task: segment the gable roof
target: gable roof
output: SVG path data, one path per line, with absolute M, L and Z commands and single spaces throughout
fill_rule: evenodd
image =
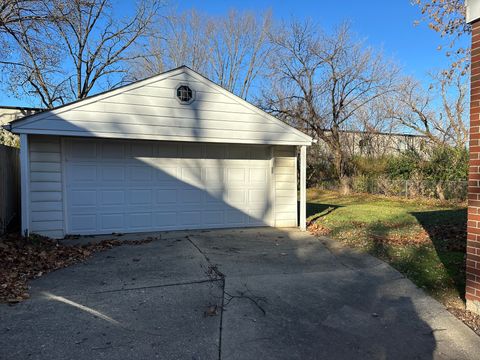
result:
M 216 84 L 186 66 L 182 67 L 112 90 L 64 105 L 57 108 L 32 115 L 11 122 L 10 130 L 15 133 L 131 139 L 233 143 L 290 145 L 311 145 L 312 138 L 274 117 Z M 195 101 L 189 104 L 181 104 L 175 96 L 175 89 L 184 83 L 195 91 Z

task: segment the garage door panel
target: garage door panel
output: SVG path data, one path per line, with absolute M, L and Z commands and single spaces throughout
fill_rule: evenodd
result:
M 179 170 L 178 168 L 170 167 L 165 167 L 160 170 L 161 169 L 155 169 L 155 180 L 158 182 L 165 184 L 177 184 L 178 182 L 178 174 Z
M 260 221 L 262 221 L 268 210 L 265 206 L 257 206 L 255 207 L 250 207 L 247 212 L 247 213 L 250 217 Z
M 205 183 L 207 187 L 212 188 L 219 187 L 220 185 L 224 185 L 225 181 L 225 177 L 224 170 L 222 167 L 208 167 L 204 169 L 204 177 Z
M 247 193 L 246 195 L 246 190 L 242 189 L 230 189 L 228 190 L 227 191 L 227 197 L 226 197 L 228 204 L 238 209 L 243 207 L 245 205 L 246 201 Z
M 115 232 L 119 228 L 123 228 L 125 221 L 125 215 L 122 213 L 108 213 L 110 214 L 101 215 L 100 218 L 101 224 L 101 228 L 102 230 Z
M 96 205 L 94 206 L 76 206 L 72 208 L 70 215 L 93 215 L 97 214 L 98 207 Z
M 171 204 L 176 204 L 177 200 L 177 189 L 174 189 L 171 188 L 167 189 L 160 189 L 156 190 L 156 205 L 166 204 L 171 207 Z
M 113 205 L 124 205 L 125 203 L 126 196 L 125 195 L 125 190 L 121 189 L 117 190 L 102 190 L 100 193 L 100 204 L 103 206 L 108 205 L 106 206 Z
M 96 205 L 97 203 L 97 191 L 95 190 L 73 190 L 70 192 L 69 201 L 73 207 L 75 207 L 80 206 L 87 206 Z
M 218 210 L 212 210 L 210 211 L 206 210 L 208 211 L 203 211 L 202 214 L 203 217 L 202 221 L 207 227 L 213 225 L 221 226 L 224 222 L 224 211 Z
M 120 165 L 102 165 L 101 174 L 101 180 L 106 181 L 112 181 L 117 182 L 126 180 L 125 179 L 125 174 L 126 170 L 124 166 Z
M 167 211 L 165 212 L 157 212 L 153 213 L 152 218 L 153 222 L 159 229 L 166 228 L 175 228 L 177 225 L 177 212 Z
M 208 206 L 217 206 L 225 204 L 224 200 L 225 194 L 225 190 L 223 189 L 209 189 L 206 191 L 208 191 L 205 195 L 205 205 Z
M 188 188 L 180 190 L 180 198 L 182 203 L 202 203 L 202 202 L 204 195 L 204 190 L 188 187 Z
M 183 229 L 194 228 L 258 226 L 271 224 L 272 215 L 269 208 L 271 163 L 269 147 L 236 146 L 220 144 L 190 144 L 135 141 L 122 142 L 103 140 L 84 140 L 67 143 L 66 181 L 75 185 L 68 189 L 66 198 L 68 215 L 67 232 L 99 233 Z M 186 158 L 176 158 L 180 154 Z M 80 149 L 81 153 L 73 156 Z
M 128 191 L 128 199 L 129 199 L 128 203 L 132 205 L 151 205 L 153 202 L 153 190 L 151 189 L 133 189 Z
M 258 184 L 262 187 L 268 180 L 268 174 L 266 169 L 262 168 L 253 168 L 249 169 L 249 176 L 250 184 Z
M 248 202 L 250 206 L 259 204 L 263 206 L 268 199 L 267 195 L 263 190 L 253 189 L 249 189 L 248 192 Z
M 137 228 L 146 229 L 150 229 L 152 226 L 152 216 L 151 212 L 129 212 L 127 216 L 126 215 L 127 219 L 128 228 L 139 229 Z
M 97 228 L 97 218 L 96 214 L 78 214 L 76 215 L 72 215 L 70 224 L 71 233 L 76 234 L 77 231 L 82 231 L 90 233 L 91 232 L 96 232 Z
M 243 185 L 245 184 L 247 179 L 246 174 L 247 169 L 243 168 L 227 168 L 227 180 L 229 184 L 234 184 Z
M 203 183 L 202 178 L 202 169 L 199 167 L 182 167 L 181 170 L 181 177 L 180 179 L 187 184 L 192 185 L 190 186 L 202 187 Z
M 186 225 L 196 227 L 201 227 L 202 225 L 202 212 L 200 211 L 190 211 L 186 210 L 188 211 L 182 211 L 182 212 L 179 216 L 181 225 Z
M 245 213 L 242 212 L 237 210 L 227 210 L 225 213 L 226 221 L 225 221 L 227 225 L 233 226 L 237 226 L 246 224 L 246 217 Z
M 72 184 L 88 182 L 97 181 L 97 164 L 73 164 L 71 167 L 71 182 Z
M 152 167 L 145 164 L 141 164 L 143 165 L 134 166 L 130 166 L 128 170 L 128 181 L 143 182 L 151 182 L 153 179 L 153 175 L 156 169 L 152 168 Z

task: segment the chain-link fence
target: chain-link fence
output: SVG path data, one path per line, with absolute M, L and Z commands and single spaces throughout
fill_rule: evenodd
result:
M 461 202 L 466 200 L 468 195 L 468 183 L 466 180 L 450 181 L 440 181 L 413 179 L 403 180 L 395 180 L 384 178 L 374 178 L 361 176 L 359 177 L 350 178 L 350 187 L 353 192 L 360 193 L 366 193 L 390 196 L 397 196 L 409 198 L 427 198 Z M 339 191 L 340 187 L 338 181 L 330 180 L 320 181 L 316 188 Z

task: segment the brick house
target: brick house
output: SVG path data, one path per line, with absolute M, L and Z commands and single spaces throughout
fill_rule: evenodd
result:
M 471 24 L 472 28 L 471 53 L 471 76 L 470 121 L 470 139 L 469 190 L 467 241 L 466 278 L 466 303 L 467 309 L 480 314 L 480 0 L 466 0 L 466 21 Z

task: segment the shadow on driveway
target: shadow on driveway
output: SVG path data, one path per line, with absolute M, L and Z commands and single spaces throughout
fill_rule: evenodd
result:
M 478 337 L 469 329 L 395 270 L 375 258 L 337 247 L 335 242 L 293 229 L 254 228 L 246 229 L 160 233 L 161 239 L 139 246 L 122 246 L 95 255 L 84 263 L 57 271 L 31 282 L 31 299 L 14 306 L 0 305 L 1 358 L 27 359 L 115 359 L 119 358 L 210 359 L 393 359 L 474 358 L 478 352 Z

